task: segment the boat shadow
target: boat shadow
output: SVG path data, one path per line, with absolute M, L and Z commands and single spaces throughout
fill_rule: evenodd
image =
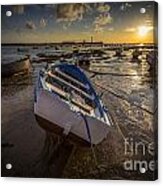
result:
M 44 141 L 44 145 L 34 164 L 33 163 L 34 170 L 38 171 L 38 177 L 59 178 L 63 177 L 62 176 L 62 173 L 69 159 L 72 154 L 75 147 L 62 137 L 60 137 L 52 133 L 46 131 L 46 136 Z M 41 174 L 40 176 L 40 172 L 41 170 Z

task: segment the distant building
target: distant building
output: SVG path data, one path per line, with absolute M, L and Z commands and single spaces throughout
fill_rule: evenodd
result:
M 104 45 L 104 43 L 102 42 L 93 42 L 93 38 L 92 37 L 91 42 L 86 42 L 88 41 L 83 40 L 83 42 L 75 42 L 71 41 L 63 42 L 60 44 L 66 47 L 103 47 Z
M 91 36 L 91 43 L 93 43 L 93 36 Z

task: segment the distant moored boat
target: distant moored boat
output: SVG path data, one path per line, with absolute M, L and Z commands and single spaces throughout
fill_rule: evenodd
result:
M 148 53 L 147 56 L 147 61 L 149 65 L 150 66 L 149 71 L 157 72 L 158 64 L 158 55 L 157 51 L 152 51 Z
M 29 57 L 25 56 L 22 57 L 22 55 L 20 58 L 14 59 L 14 57 L 12 58 L 11 56 L 11 59 L 8 59 L 7 62 L 3 62 L 2 60 L 1 69 L 1 73 L 2 77 L 8 77 L 13 75 L 17 73 L 23 72 L 24 73 L 28 73 L 30 68 L 30 61 Z

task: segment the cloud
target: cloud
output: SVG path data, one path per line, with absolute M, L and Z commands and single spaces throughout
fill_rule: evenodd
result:
M 67 30 L 68 26 L 64 24 L 63 25 L 63 30 Z
M 135 32 L 136 30 L 137 29 L 133 27 L 129 27 L 124 30 L 126 32 Z
M 95 25 L 94 31 L 99 33 L 104 31 L 104 27 L 100 27 L 99 25 Z
M 122 11 L 126 11 L 127 9 L 132 7 L 133 6 L 129 3 L 123 3 L 120 7 L 121 12 Z
M 24 12 L 24 5 L 13 5 L 12 8 L 14 13 L 19 14 L 23 14 Z
M 90 7 L 86 4 L 77 3 L 75 4 L 63 4 L 57 5 L 57 21 L 60 22 L 73 22 L 78 20 L 79 21 L 83 19 L 84 14 L 88 11 Z
M 109 11 L 110 11 L 111 7 L 107 4 L 103 3 L 96 3 L 95 7 L 94 7 L 99 14 L 96 18 L 95 16 L 95 19 L 93 23 L 94 31 L 97 32 L 102 32 L 106 29 L 109 30 L 106 27 L 112 22 L 112 18 Z
M 67 30 L 71 25 L 71 22 L 63 22 L 62 25 L 63 30 Z
M 148 20 L 145 20 L 146 25 L 148 26 L 152 26 L 153 24 L 152 20 L 150 19 L 146 19 Z
M 27 21 L 25 27 L 28 29 L 32 30 L 36 29 L 36 24 L 35 26 L 34 22 L 30 21 Z
M 106 4 L 102 3 L 100 3 L 97 8 L 97 12 L 98 11 L 101 13 L 108 12 L 110 10 L 110 6 Z
M 148 31 L 151 31 L 155 28 L 152 26 L 146 26 L 146 27 Z
M 47 21 L 43 18 L 41 18 L 40 23 L 40 27 L 43 28 L 47 26 Z
M 149 26 L 145 25 L 146 26 L 140 26 L 136 28 L 137 27 L 129 27 L 124 30 L 126 32 L 134 32 L 139 31 L 139 29 L 143 27 L 144 28 L 148 31 L 149 31 L 153 30 L 153 26 Z
M 147 8 L 151 8 L 153 5 L 152 4 L 148 4 L 147 7 Z
M 111 18 L 110 14 L 101 14 L 97 17 L 96 18 L 94 22 L 94 24 L 95 24 L 98 25 L 96 24 L 103 26 L 107 25 L 107 24 L 112 22 L 112 18 Z
M 89 28 L 89 25 L 84 25 L 84 28 L 87 29 Z
M 113 30 L 114 32 L 114 27 L 110 27 L 109 29 L 108 27 L 108 31 L 112 32 Z
M 58 5 L 54 4 L 46 4 L 45 7 L 48 8 L 54 8 Z
M 95 19 L 93 24 L 94 26 L 94 31 L 96 32 L 100 32 L 104 31 L 105 26 L 106 26 L 112 22 L 112 18 L 110 14 L 109 13 L 105 14 L 107 13 L 103 14 L 101 14 L 97 17 Z

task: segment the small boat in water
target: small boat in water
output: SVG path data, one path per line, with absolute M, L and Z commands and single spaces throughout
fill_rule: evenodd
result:
M 25 47 L 21 47 L 23 48 L 17 48 L 17 52 L 28 53 L 29 53 L 29 48 Z
M 1 73 L 2 77 L 8 77 L 21 72 L 22 73 L 24 74 L 29 72 L 30 66 L 30 61 L 29 57 L 25 56 L 20 56 L 19 58 L 19 54 L 18 56 L 14 57 L 16 56 L 10 56 L 12 57 L 8 56 L 7 58 L 3 59 L 1 59 L 5 61 L 2 61 L 1 68 Z
M 142 55 L 142 51 L 141 51 L 137 49 L 135 49 L 132 54 L 132 61 L 135 62 L 140 62 L 141 60 L 140 56 Z
M 111 123 L 108 118 L 107 111 L 98 95 L 96 93 L 94 89 L 89 80 L 84 73 L 80 68 L 74 65 L 70 64 L 60 64 L 54 64 L 49 67 L 43 71 L 40 71 L 35 91 L 35 96 L 34 111 L 36 119 L 41 127 L 48 131 L 53 132 L 60 135 L 66 135 L 69 140 L 73 143 L 77 143 L 87 145 L 94 145 L 98 144 L 104 140 L 108 134 L 110 130 Z
M 146 59 L 147 57 L 147 63 L 148 63 L 150 67 L 149 66 L 149 71 L 157 73 L 155 72 L 157 72 L 158 64 L 158 55 L 157 51 L 153 50 L 155 51 L 152 51 L 148 53 Z
M 115 62 L 119 59 L 116 57 L 111 57 L 113 58 L 105 59 L 97 60 L 93 60 L 91 61 L 91 65 L 89 66 L 94 67 L 109 67 L 112 62 Z

